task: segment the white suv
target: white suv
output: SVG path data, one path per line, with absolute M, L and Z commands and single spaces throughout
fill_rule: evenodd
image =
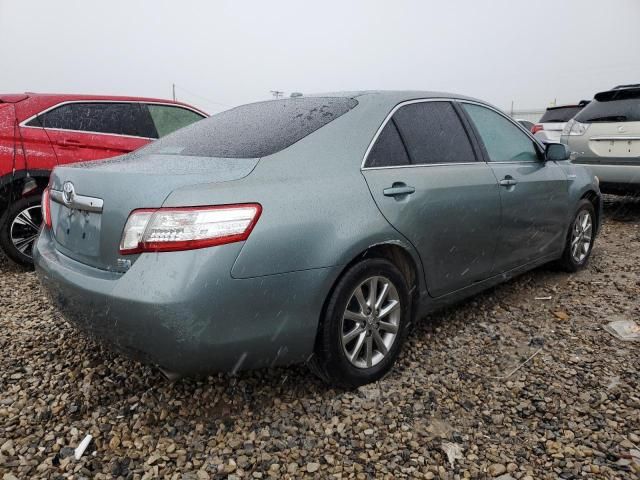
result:
M 583 100 L 577 105 L 566 105 L 547 108 L 544 114 L 539 121 L 530 130 L 538 140 L 544 143 L 555 143 L 560 142 L 561 134 L 567 122 L 582 110 L 590 101 Z
M 640 84 L 622 85 L 610 90 L 596 94 L 593 101 L 567 123 L 562 133 L 561 141 L 567 145 L 573 153 L 572 158 L 573 163 L 588 165 L 595 175 L 599 178 L 601 190 L 606 193 L 619 193 L 623 194 L 640 192 Z

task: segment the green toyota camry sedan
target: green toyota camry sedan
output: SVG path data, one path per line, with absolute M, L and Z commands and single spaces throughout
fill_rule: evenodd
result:
M 44 225 L 33 253 L 39 278 L 63 316 L 77 327 L 121 351 L 176 375 L 245 369 L 305 362 L 322 378 L 335 385 L 351 387 L 374 381 L 391 369 L 413 322 L 431 312 L 547 262 L 556 262 L 571 273 L 587 263 L 601 219 L 601 200 L 597 179 L 584 168 L 569 162 L 569 150 L 562 144 L 540 145 L 530 133 L 495 107 L 475 99 L 444 93 L 414 91 L 338 93 L 260 102 L 237 107 L 180 130 L 133 153 L 105 161 L 56 167 L 43 199 Z

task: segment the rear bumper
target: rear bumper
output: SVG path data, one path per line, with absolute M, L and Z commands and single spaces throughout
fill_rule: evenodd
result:
M 199 250 L 141 255 L 128 272 L 123 274 L 100 270 L 74 261 L 55 250 L 49 233 L 45 231 L 39 236 L 34 253 L 34 260 L 41 283 L 65 319 L 83 331 L 129 356 L 179 374 L 186 374 L 256 368 L 304 361 L 312 352 L 320 313 L 325 297 L 338 274 L 338 267 L 296 272 L 241 280 L 231 278 L 229 272 L 241 244 L 234 244 Z

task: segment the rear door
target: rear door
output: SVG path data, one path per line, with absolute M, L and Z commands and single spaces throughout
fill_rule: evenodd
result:
M 97 160 L 127 153 L 149 143 L 156 136 L 155 129 L 148 118 L 143 113 L 139 104 L 134 102 L 71 102 L 60 105 L 40 114 L 26 125 L 43 127 L 51 141 L 60 164 L 71 163 L 87 160 Z
M 451 292 L 488 277 L 491 273 L 500 217 L 500 200 L 497 183 L 491 169 L 485 162 L 477 160 L 470 138 L 457 112 L 449 101 L 427 100 L 408 103 L 397 107 L 378 135 L 366 158 L 363 173 L 376 203 L 387 220 L 416 247 L 423 262 L 427 285 L 431 295 L 437 297 Z
M 501 273 L 561 250 L 564 244 L 564 235 L 568 210 L 568 185 L 566 175 L 560 166 L 553 162 L 544 161 L 540 147 L 523 129 L 505 115 L 483 105 L 461 102 L 474 127 L 483 148 L 483 152 L 499 183 L 502 211 L 499 241 L 496 253 L 495 273 Z

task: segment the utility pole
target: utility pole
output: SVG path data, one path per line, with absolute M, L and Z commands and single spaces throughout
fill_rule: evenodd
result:
M 514 102 L 512 99 L 511 106 L 511 115 L 509 116 L 513 117 L 514 115 Z
M 176 83 L 172 84 L 172 91 L 173 101 L 176 101 L 175 84 Z
M 284 95 L 284 91 L 272 90 L 270 92 L 276 100 L 280 98 Z

